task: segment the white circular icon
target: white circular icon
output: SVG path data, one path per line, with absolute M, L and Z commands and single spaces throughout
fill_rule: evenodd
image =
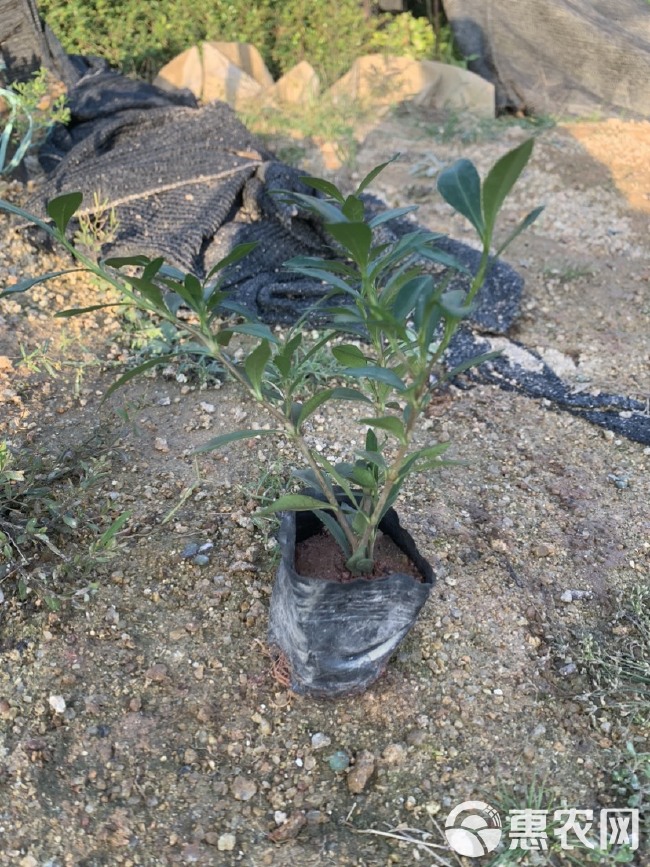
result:
M 445 822 L 445 835 L 452 850 L 461 855 L 468 857 L 478 857 L 486 854 L 496 849 L 501 839 L 502 833 L 502 825 L 501 818 L 497 810 L 486 803 L 481 801 L 466 801 L 455 807 L 448 816 Z

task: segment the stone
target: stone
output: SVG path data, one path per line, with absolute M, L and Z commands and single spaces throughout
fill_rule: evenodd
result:
M 406 757 L 406 748 L 401 744 L 395 743 L 387 745 L 382 754 L 382 757 L 385 762 L 390 765 L 401 765 L 404 761 Z
M 265 92 L 265 101 L 270 102 L 304 105 L 317 99 L 320 92 L 320 80 L 314 68 L 306 61 L 302 61 L 286 73 L 270 88 Z
M 221 835 L 220 835 L 217 841 L 217 847 L 218 851 L 233 851 L 235 847 L 236 843 L 236 838 L 234 834 L 230 833 L 226 833 Z
M 65 700 L 62 696 L 58 695 L 51 695 L 48 700 L 49 705 L 54 712 L 58 714 L 63 714 L 66 708 L 66 704 Z
M 413 100 L 415 105 L 461 113 L 468 113 L 485 118 L 494 118 L 496 113 L 495 104 L 495 90 L 494 85 L 470 71 L 454 66 L 433 61 L 423 60 L 419 63 L 425 76 L 429 81 L 415 96 Z
M 303 811 L 298 811 L 293 814 L 279 827 L 269 835 L 269 839 L 273 842 L 283 842 L 287 840 L 295 838 L 303 827 L 307 824 L 307 819 Z
M 273 78 L 266 66 L 258 49 L 250 43 L 228 42 L 211 41 L 206 43 L 217 50 L 231 62 L 260 84 L 261 88 L 268 88 L 274 85 Z
M 318 732 L 311 736 L 311 747 L 315 750 L 323 749 L 331 744 L 331 738 L 322 732 Z
M 347 782 L 349 791 L 353 794 L 359 794 L 364 790 L 373 774 L 375 769 L 375 756 L 369 751 L 363 750 L 357 754 L 355 765 L 350 771 L 348 775 Z
M 201 97 L 204 102 L 210 102 L 214 100 L 223 100 L 233 107 L 238 108 L 257 99 L 262 92 L 263 88 L 257 81 L 233 63 L 210 43 L 206 42 L 202 46 L 203 76 L 203 85 Z
M 193 46 L 168 62 L 159 72 L 154 81 L 155 85 L 165 90 L 188 88 L 197 98 L 201 98 L 203 87 L 203 66 L 198 46 Z
M 247 801 L 251 799 L 257 792 L 257 784 L 251 779 L 237 775 L 233 781 L 230 788 L 233 796 L 236 800 Z
M 328 93 L 334 103 L 346 101 L 382 106 L 388 106 L 411 99 L 417 105 L 468 113 L 483 117 L 495 117 L 495 103 L 494 86 L 477 75 L 457 67 L 433 61 L 417 61 L 410 58 L 378 54 L 373 54 L 357 58 L 348 72 L 331 87 Z

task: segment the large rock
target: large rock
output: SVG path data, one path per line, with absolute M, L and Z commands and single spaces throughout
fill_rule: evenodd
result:
M 258 49 L 250 43 L 224 42 L 211 41 L 206 43 L 216 49 L 229 60 L 245 72 L 264 88 L 271 87 L 274 82 L 273 78 L 267 68 Z
M 420 62 L 431 81 L 413 98 L 414 104 L 457 112 L 466 112 L 482 117 L 491 118 L 495 117 L 495 86 L 478 75 L 456 66 L 424 60 Z
M 320 94 L 320 82 L 317 73 L 307 61 L 302 61 L 286 73 L 266 92 L 265 97 L 269 102 L 304 105 L 306 103 L 313 102 Z
M 159 72 L 153 83 L 164 90 L 189 89 L 200 100 L 203 89 L 203 64 L 198 46 L 192 46 L 168 62 Z
M 385 106 L 412 99 L 419 104 L 458 111 L 470 111 L 481 116 L 494 117 L 494 87 L 479 77 L 460 68 L 431 61 L 418 61 L 403 57 L 378 54 L 359 57 L 347 73 L 330 88 L 329 93 L 334 102 L 346 100 L 352 102 Z
M 377 105 L 389 105 L 412 98 L 430 82 L 419 62 L 409 58 L 377 54 L 372 54 L 357 58 L 348 72 L 332 85 L 328 93 L 334 101 L 345 101 L 369 103 Z
M 215 47 L 216 43 L 205 42 L 201 47 L 193 46 L 173 59 L 161 69 L 154 83 L 164 89 L 189 88 L 198 99 L 208 102 L 218 99 L 238 108 L 258 98 L 263 89 L 262 85 Z M 222 45 L 237 45 L 223 42 Z
M 226 102 L 233 107 L 239 108 L 257 99 L 263 90 L 262 86 L 253 78 L 230 60 L 210 43 L 203 43 L 202 47 L 203 59 L 203 80 L 202 101 L 208 102 L 218 99 Z

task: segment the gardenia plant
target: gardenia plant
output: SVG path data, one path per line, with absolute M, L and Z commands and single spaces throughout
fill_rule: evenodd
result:
M 468 275 L 469 290 L 450 288 L 451 275 L 465 268 L 435 246 L 440 236 L 416 228 L 393 243 L 378 243 L 375 230 L 382 224 L 401 217 L 415 208 L 390 209 L 369 217 L 362 193 L 388 163 L 378 166 L 366 176 L 353 194 L 346 196 L 332 183 L 314 178 L 303 179 L 318 195 L 286 194 L 321 218 L 337 248 L 338 258 L 298 257 L 286 264 L 289 269 L 329 285 L 328 307 L 319 306 L 318 314 L 327 313 L 327 325 L 314 343 L 306 341 L 304 319 L 281 335 L 272 331 L 221 289 L 223 270 L 245 256 L 253 245 L 241 245 L 212 269 L 204 281 L 165 266 L 164 260 L 140 256 L 92 261 L 66 237 L 67 226 L 82 202 L 77 192 L 49 201 L 47 211 L 53 226 L 4 201 L 0 207 L 39 225 L 68 250 L 80 266 L 111 284 L 121 295 L 117 302 L 64 311 L 58 316 L 71 316 L 109 306 L 136 307 L 172 324 L 180 337 L 178 352 L 203 354 L 217 360 L 241 388 L 267 411 L 273 422 L 272 429 L 247 429 L 220 435 L 199 450 L 212 451 L 234 441 L 257 437 L 279 437 L 292 443 L 305 464 L 293 473 L 309 487 L 305 492 L 280 495 L 264 512 L 314 510 L 345 553 L 347 568 L 356 575 L 371 571 L 379 524 L 411 475 L 444 467 L 448 442 L 414 447 L 415 433 L 435 390 L 464 370 L 491 356 L 476 357 L 449 371 L 442 366 L 443 356 L 461 322 L 468 316 L 490 265 L 493 233 L 499 209 L 530 158 L 533 143 L 531 139 L 503 156 L 491 169 L 482 184 L 474 164 L 463 158 L 440 174 L 437 187 L 447 202 L 473 224 L 483 248 L 477 273 Z M 310 439 L 307 422 L 324 406 L 340 400 L 360 405 L 363 446 L 348 462 L 333 464 Z M 313 357 L 325 351 L 333 362 L 326 387 L 311 375 Z M 122 375 L 107 394 L 143 371 L 174 356 L 155 357 Z M 541 213 L 541 207 L 529 213 L 496 252 L 496 256 Z M 12 286 L 2 297 L 68 272 L 55 272 Z M 445 265 L 448 277 L 440 280 L 425 270 L 427 260 Z M 191 320 L 176 317 L 181 305 L 193 312 Z M 232 348 L 243 341 L 247 344 L 243 356 Z

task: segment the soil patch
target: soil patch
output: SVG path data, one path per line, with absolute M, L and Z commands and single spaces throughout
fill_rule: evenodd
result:
M 414 565 L 387 534 L 379 533 L 375 544 L 374 567 L 371 572 L 355 575 L 346 568 L 346 557 L 334 539 L 326 531 L 314 535 L 296 545 L 295 569 L 302 576 L 345 583 L 356 579 L 373 580 L 387 577 L 392 574 L 401 573 L 410 575 L 420 582 L 424 581 L 423 577 Z

